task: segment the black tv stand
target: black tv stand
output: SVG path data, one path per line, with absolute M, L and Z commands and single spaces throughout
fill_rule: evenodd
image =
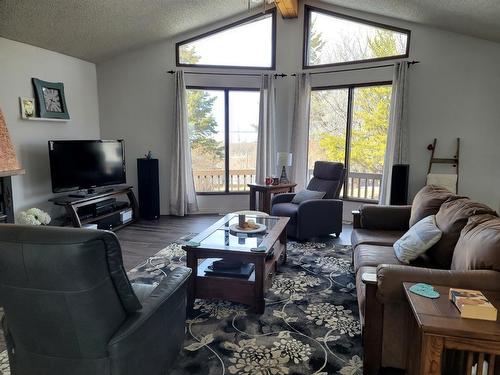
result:
M 114 188 L 110 188 L 98 190 L 92 188 L 90 189 L 89 189 L 85 192 L 82 191 L 69 194 L 68 196 L 72 198 L 83 198 L 92 197 L 114 191 Z
M 84 224 L 97 223 L 102 220 L 118 214 L 126 208 L 131 208 L 132 210 L 132 220 L 126 223 L 115 226 L 110 230 L 117 230 L 137 220 L 138 216 L 138 204 L 131 186 L 117 186 L 112 188 L 108 188 L 102 191 L 95 192 L 90 195 L 78 196 L 80 195 L 73 194 L 57 197 L 49 200 L 56 205 L 65 207 L 66 211 L 66 220 L 74 227 L 81 228 Z M 83 218 L 79 216 L 78 211 L 79 208 L 96 204 L 118 196 L 127 196 L 129 203 L 128 207 L 125 208 L 121 207 L 115 211 L 107 213 L 102 215 Z

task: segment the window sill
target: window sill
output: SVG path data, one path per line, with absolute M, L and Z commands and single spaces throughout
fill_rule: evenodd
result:
M 248 191 L 242 191 L 240 192 L 197 192 L 196 195 L 199 196 L 219 196 L 238 195 L 248 195 L 251 193 Z
M 365 203 L 378 204 L 379 202 L 379 200 L 372 200 L 368 199 L 356 198 L 344 197 L 346 198 L 340 198 L 344 201 L 361 203 Z

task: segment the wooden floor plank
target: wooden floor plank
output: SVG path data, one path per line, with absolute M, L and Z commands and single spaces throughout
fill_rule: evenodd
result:
M 122 229 L 116 232 L 121 244 L 125 269 L 129 270 L 145 260 L 176 240 L 190 233 L 199 233 L 222 217 L 219 215 L 189 215 L 184 217 L 168 216 L 161 216 L 159 220 L 151 221 L 141 220 Z M 336 239 L 336 243 L 349 245 L 352 229 L 352 225 L 344 225 L 340 238 Z
M 129 270 L 145 260 L 176 240 L 190 233 L 198 233 L 221 218 L 219 215 L 190 215 L 185 217 L 165 216 L 161 216 L 159 220 L 151 221 L 141 220 L 126 227 L 116 232 L 121 244 L 125 269 Z

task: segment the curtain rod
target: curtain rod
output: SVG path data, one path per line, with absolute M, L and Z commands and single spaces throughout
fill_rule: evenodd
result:
M 394 66 L 394 63 L 389 63 L 387 64 L 374 66 L 370 66 L 354 68 L 350 68 L 333 70 L 317 72 L 313 72 L 309 73 L 310 75 L 323 74 L 342 72 L 354 71 L 374 69 L 389 67 Z M 258 73 L 226 73 L 206 72 L 202 72 L 186 71 L 185 74 L 200 75 L 209 75 L 232 76 L 246 76 L 259 77 L 262 75 Z M 271 73 L 275 78 L 280 77 L 286 77 L 289 75 L 282 73 Z M 420 63 L 420 61 L 406 61 L 409 66 Z M 173 75 L 176 71 L 175 70 L 170 70 L 166 72 Z M 294 77 L 298 74 L 289 74 Z
M 205 72 L 201 72 L 185 71 L 186 74 L 199 75 L 210 75 L 231 76 L 244 76 L 259 77 L 262 75 L 259 73 L 227 73 Z M 279 77 L 286 77 L 287 75 L 288 74 L 280 73 L 269 73 L 272 75 L 276 78 Z M 177 71 L 171 70 L 170 70 L 166 73 L 173 74 Z M 268 73 L 261 73 L 264 74 L 270 74 Z
M 389 64 L 379 65 L 374 66 L 370 66 L 355 68 L 350 68 L 334 70 L 325 71 L 317 72 L 311 72 L 310 75 L 320 74 L 331 73 L 342 72 L 355 71 L 362 70 L 375 69 L 394 66 L 394 62 Z M 406 61 L 408 65 L 409 66 L 420 63 L 420 61 L 414 61 L 416 60 L 412 61 Z M 291 76 L 296 76 L 296 74 L 292 74 Z

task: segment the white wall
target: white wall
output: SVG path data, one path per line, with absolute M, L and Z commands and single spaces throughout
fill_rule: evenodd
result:
M 0 107 L 3 113 L 20 162 L 26 171 L 26 175 L 13 177 L 13 186 L 14 204 L 16 211 L 34 206 L 47 209 L 53 213 L 59 214 L 47 200 L 52 197 L 47 141 L 61 139 L 100 139 L 98 107 L 96 68 L 94 64 L 53 52 L 2 38 L 0 38 Z M 32 77 L 48 81 L 64 83 L 66 100 L 71 119 L 66 123 L 29 121 L 20 119 L 19 96 L 34 97 L 31 81 Z
M 456 137 L 462 137 L 460 180 L 459 192 L 498 208 L 500 203 L 500 169 L 496 165 L 500 159 L 500 149 L 496 144 L 500 138 L 500 75 L 497 70 L 500 65 L 500 45 L 495 43 L 406 22 L 348 10 L 316 2 L 308 1 L 314 5 L 412 30 L 410 59 L 422 61 L 411 68 L 409 109 L 410 139 L 410 187 L 412 197 L 424 183 L 429 154 L 425 147 L 436 136 L 439 140 L 438 152 L 444 156 L 454 155 L 453 143 Z M 129 183 L 136 184 L 135 158 L 142 156 L 149 148 L 160 160 L 162 213 L 169 213 L 166 205 L 168 190 L 170 147 L 173 113 L 173 78 L 164 72 L 175 67 L 175 43 L 206 30 L 199 30 L 119 56 L 97 66 L 102 137 L 126 139 Z M 301 72 L 302 36 L 302 20 L 285 20 L 277 18 L 277 71 L 286 73 Z M 287 77 L 277 81 L 277 98 L 278 150 L 286 150 L 289 146 L 293 91 L 293 78 Z M 364 71 L 323 75 L 315 75 L 312 81 L 314 85 L 390 80 L 392 76 L 391 69 L 377 69 L 372 71 Z M 223 212 L 247 207 L 247 200 L 240 196 L 202 197 L 199 202 L 204 211 Z M 224 85 L 225 78 L 210 76 L 211 85 Z M 189 84 L 199 83 L 200 76 L 186 76 Z M 345 210 L 346 219 L 351 208 L 355 208 L 357 204 L 351 204 Z

